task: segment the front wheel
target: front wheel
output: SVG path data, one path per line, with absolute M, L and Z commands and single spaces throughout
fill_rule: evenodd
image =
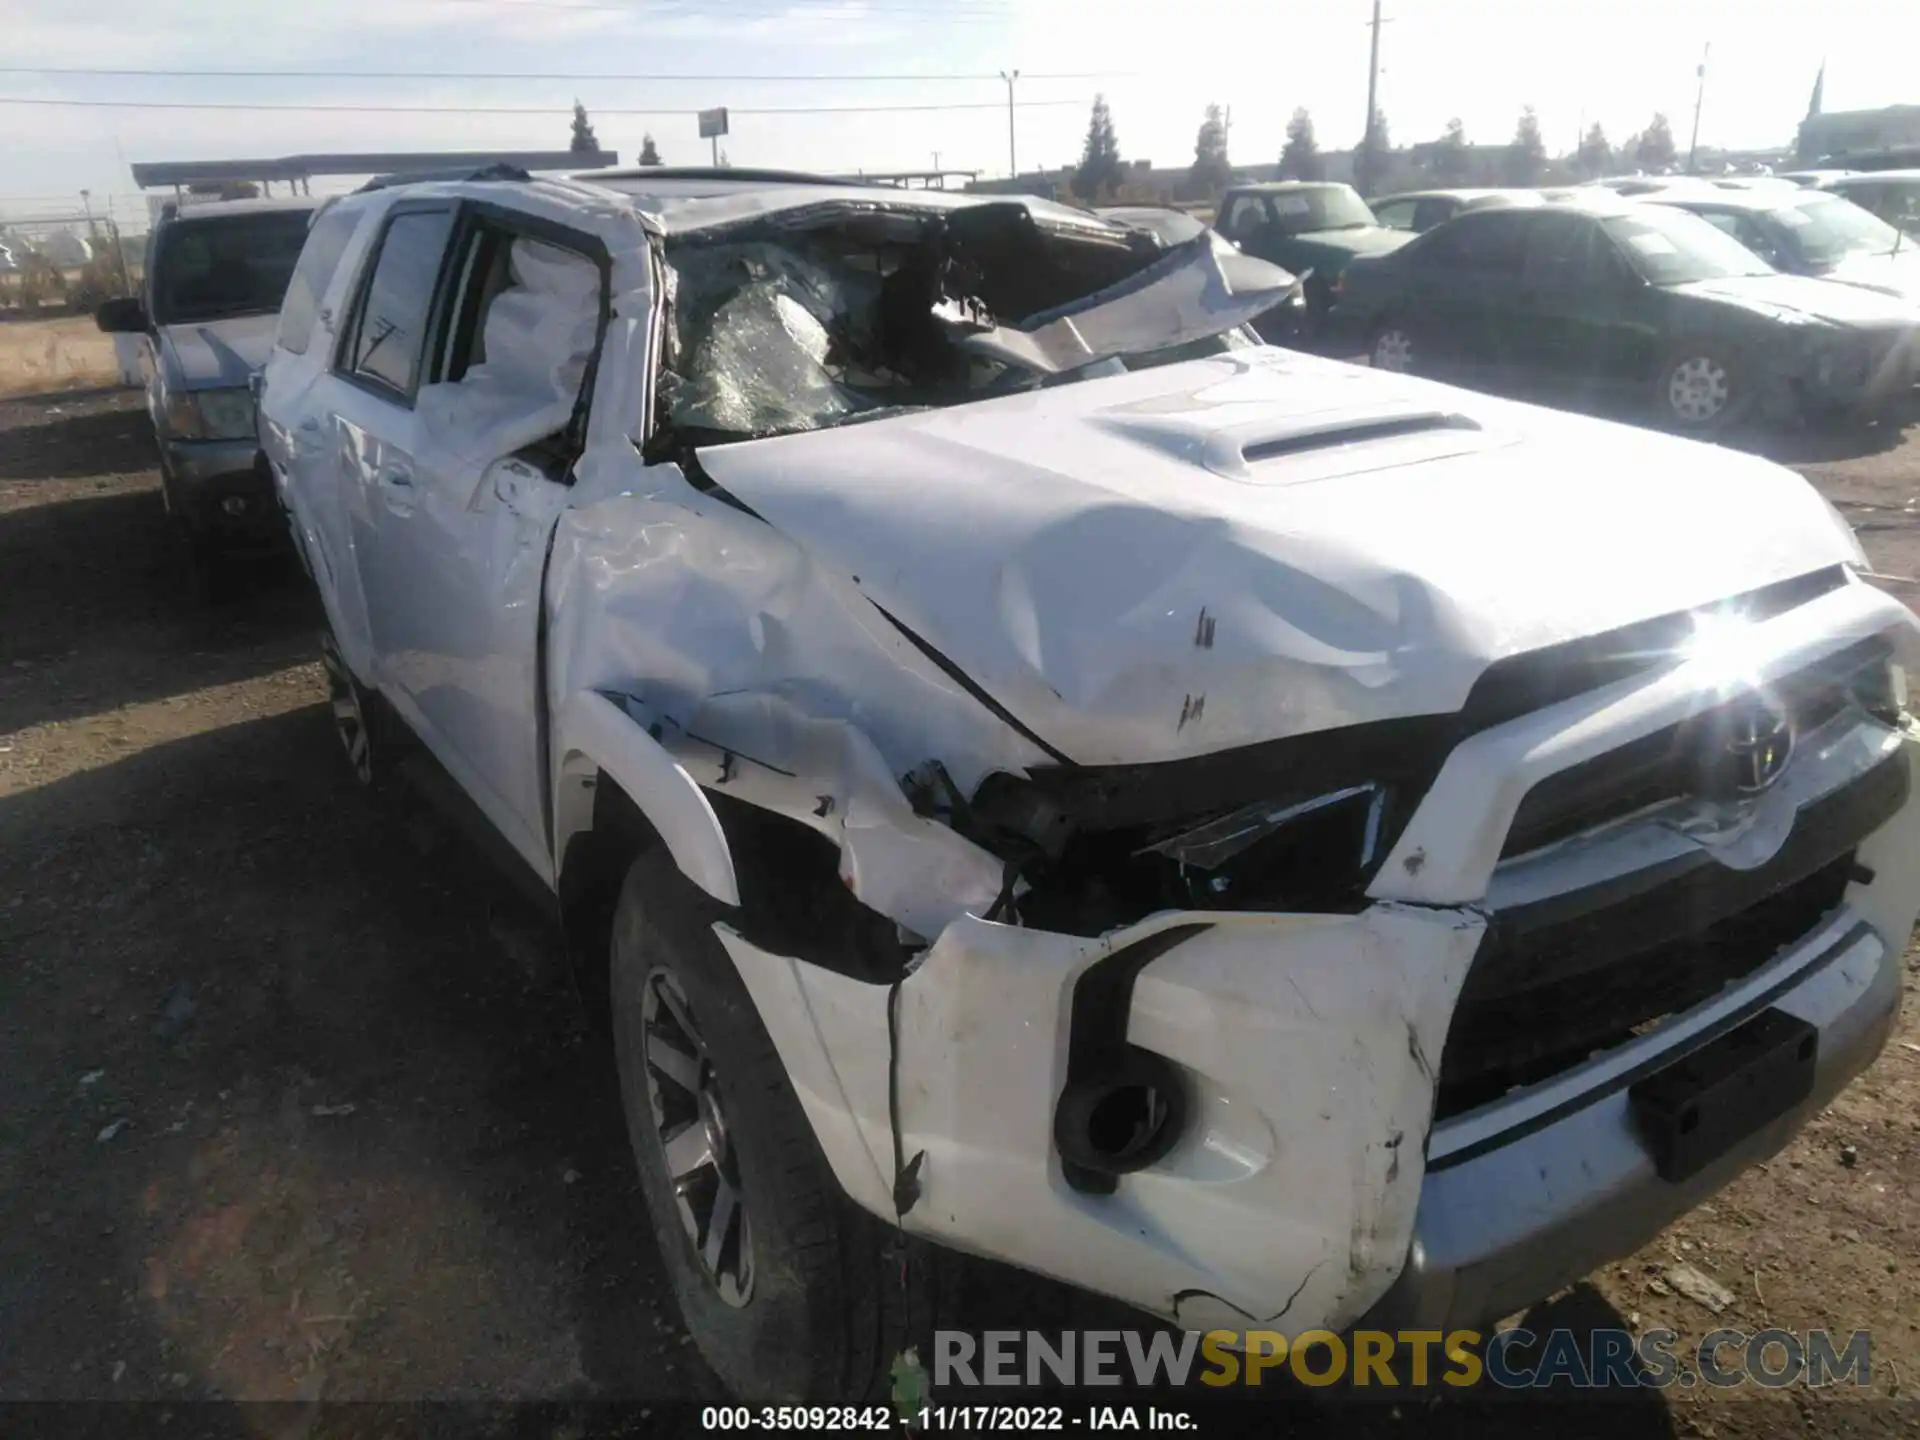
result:
M 1663 419 L 1685 431 L 1696 433 L 1715 433 L 1735 423 L 1750 408 L 1751 396 L 1739 367 L 1721 347 L 1696 343 L 1677 346 L 1662 368 L 1654 397 Z
M 1372 368 L 1395 373 L 1412 373 L 1415 363 L 1415 343 L 1411 332 L 1399 320 L 1390 320 L 1375 328 L 1368 344 L 1369 363 Z
M 656 847 L 634 862 L 620 892 L 612 928 L 611 985 L 614 1042 L 623 1108 L 653 1233 L 691 1338 L 729 1391 L 744 1402 L 815 1403 L 866 1401 L 885 1395 L 889 1367 L 906 1342 L 907 1284 L 923 1287 L 930 1262 L 905 1266 L 890 1251 L 890 1229 L 851 1204 L 840 1191 L 745 984 L 711 927 L 716 907 L 681 875 L 668 853 Z

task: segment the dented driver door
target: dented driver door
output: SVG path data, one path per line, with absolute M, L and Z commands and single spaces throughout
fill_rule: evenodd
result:
M 592 261 L 516 234 L 497 218 L 465 213 L 454 235 L 430 381 L 417 394 L 413 474 L 401 500 L 383 507 L 371 560 L 403 641 L 392 649 L 388 673 L 400 703 L 448 771 L 544 882 L 553 876 L 545 835 L 538 697 L 542 584 L 552 527 L 567 501 L 574 412 L 599 314 L 600 274 Z

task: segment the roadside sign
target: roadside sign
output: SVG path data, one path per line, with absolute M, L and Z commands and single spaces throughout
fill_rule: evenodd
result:
M 699 138 L 715 138 L 729 134 L 727 108 L 721 108 L 698 111 Z

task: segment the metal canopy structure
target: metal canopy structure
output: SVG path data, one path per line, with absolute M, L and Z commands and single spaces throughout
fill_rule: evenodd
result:
M 303 186 L 314 176 L 351 176 L 461 168 L 478 168 L 499 163 L 532 172 L 584 170 L 617 166 L 618 154 L 608 150 L 535 152 L 410 152 L 302 155 L 270 159 L 212 160 L 134 163 L 131 167 L 134 183 L 141 189 L 248 181 L 267 183 L 282 181 Z
M 948 189 L 950 181 L 962 189 L 969 188 L 978 177 L 979 172 L 975 170 L 943 170 L 891 172 L 860 172 L 855 175 L 832 177 L 851 182 L 883 185 L 895 188 Z

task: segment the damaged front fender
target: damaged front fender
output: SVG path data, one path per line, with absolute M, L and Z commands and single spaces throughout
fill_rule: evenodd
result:
M 1484 925 L 1476 912 L 1379 904 L 1357 915 L 1167 913 L 1095 940 L 962 918 L 951 924 L 900 987 L 894 1015 L 900 1154 L 918 1162 L 919 1200 L 900 1218 L 905 1229 L 1099 1291 L 1191 1327 L 1288 1320 L 1289 1327 L 1340 1327 L 1361 1315 L 1397 1277 L 1410 1245 L 1444 1030 Z M 894 1219 L 895 1139 L 889 1117 L 889 990 L 761 949 L 722 924 L 715 931 L 738 966 L 840 1184 L 864 1208 Z M 1166 1156 L 1099 1196 L 1068 1184 L 1052 1136 L 1055 1106 L 1066 1079 L 1074 985 L 1094 965 L 1164 930 L 1200 926 L 1146 967 L 1135 982 L 1125 1039 L 1173 1064 L 1184 1088 L 1185 1127 Z

